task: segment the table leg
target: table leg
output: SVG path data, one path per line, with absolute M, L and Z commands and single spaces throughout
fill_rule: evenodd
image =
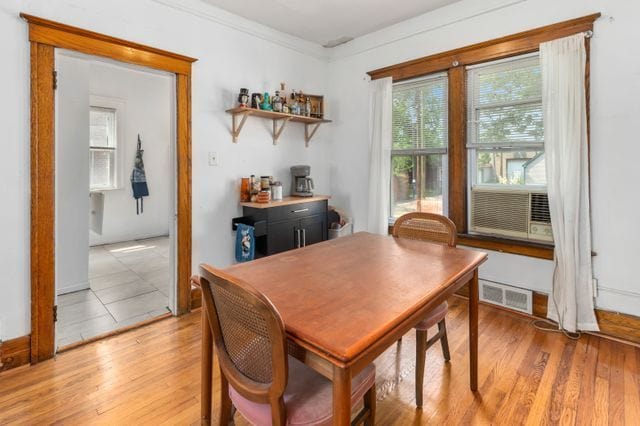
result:
M 469 333 L 470 367 L 470 387 L 472 391 L 476 391 L 478 387 L 478 304 L 479 294 L 478 271 L 477 268 L 474 272 L 473 277 L 469 284 Z
M 343 368 L 333 365 L 333 425 L 344 426 L 350 425 L 351 411 L 351 372 L 349 368 Z
M 205 305 L 203 303 L 201 308 L 202 316 L 202 340 L 201 379 L 201 424 L 206 425 L 211 425 L 212 398 L 212 376 L 213 358 L 212 333 L 208 321 Z

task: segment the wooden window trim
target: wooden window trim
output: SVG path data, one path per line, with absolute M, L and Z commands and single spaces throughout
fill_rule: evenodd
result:
M 55 355 L 54 320 L 55 278 L 55 192 L 54 187 L 55 163 L 54 114 L 55 109 L 54 76 L 55 48 L 62 48 L 165 71 L 175 74 L 176 97 L 177 193 L 177 251 L 176 255 L 177 305 L 177 315 L 189 312 L 190 304 L 192 194 L 191 189 L 191 66 L 195 59 L 25 14 L 19 14 L 29 25 L 31 97 L 31 153 L 30 160 L 31 182 L 31 225 L 30 230 L 31 296 L 31 320 L 30 359 L 32 364 L 51 358 Z
M 439 72 L 447 72 L 449 80 L 449 179 L 448 198 L 449 208 L 448 215 L 455 224 L 459 232 L 458 244 L 545 259 L 553 259 L 553 246 L 511 239 L 469 234 L 467 227 L 467 151 L 466 147 L 467 129 L 466 104 L 467 98 L 465 66 L 488 62 L 538 51 L 541 43 L 587 31 L 592 31 L 594 21 L 600 17 L 600 12 L 590 15 L 537 28 L 511 35 L 424 57 L 371 71 L 367 73 L 372 79 L 391 77 L 394 83 Z M 587 56 L 585 83 L 587 98 L 587 127 L 589 140 L 590 119 L 589 103 L 590 51 L 590 43 L 588 38 L 586 42 Z

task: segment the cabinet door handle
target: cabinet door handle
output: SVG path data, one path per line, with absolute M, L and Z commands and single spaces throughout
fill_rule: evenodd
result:
M 300 229 L 296 229 L 297 240 L 296 244 L 296 248 L 300 248 L 301 246 L 301 238 Z
M 308 208 L 304 208 L 304 209 L 293 210 L 292 213 L 298 213 L 305 212 L 309 210 Z
M 301 246 L 306 247 L 306 230 L 304 227 L 302 230 L 303 241 L 303 245 Z

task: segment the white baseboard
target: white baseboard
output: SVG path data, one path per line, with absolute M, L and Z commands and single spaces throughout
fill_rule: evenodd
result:
M 57 295 L 59 296 L 65 294 L 88 289 L 90 288 L 90 284 L 87 280 L 87 282 L 71 285 L 66 286 L 61 288 L 58 288 Z
M 610 288 L 599 285 L 598 288 L 598 296 L 596 299 L 596 307 L 599 309 L 617 312 L 636 316 L 640 316 L 640 293 L 629 291 Z

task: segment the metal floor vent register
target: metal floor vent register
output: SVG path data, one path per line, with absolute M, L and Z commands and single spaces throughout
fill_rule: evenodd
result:
M 532 291 L 497 283 L 490 281 L 480 280 L 479 296 L 479 300 L 489 303 L 522 312 L 532 314 Z

